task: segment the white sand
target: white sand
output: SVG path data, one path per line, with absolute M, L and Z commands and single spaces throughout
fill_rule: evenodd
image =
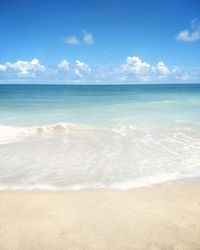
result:
M 113 249 L 126 250 L 149 249 L 154 250 L 158 249 L 177 250 L 183 249 L 200 250 L 200 183 L 196 181 L 191 182 L 167 184 L 151 187 L 153 188 L 140 188 L 127 191 L 94 190 L 67 192 L 19 192 L 15 191 L 11 192 L 4 191 L 0 192 L 0 249 L 20 250 L 51 249 L 67 249 L 71 250 L 76 249 L 104 249 L 108 250 Z

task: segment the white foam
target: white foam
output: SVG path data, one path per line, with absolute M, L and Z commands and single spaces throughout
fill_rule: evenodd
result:
M 101 183 L 96 183 L 90 184 L 86 183 L 81 185 L 82 184 L 78 184 L 69 186 L 59 186 L 46 184 L 26 185 L 0 185 L 0 190 L 3 191 L 7 190 L 16 191 L 50 191 L 54 192 L 65 191 L 74 191 L 94 189 L 101 189 L 122 190 L 128 190 L 136 188 L 149 187 L 160 184 L 169 183 L 179 180 L 186 181 L 187 179 L 194 178 L 199 178 L 200 174 L 198 175 L 191 174 L 189 175 L 181 175 L 177 173 L 178 174 L 171 174 L 152 176 L 147 177 L 143 178 L 140 178 L 134 181 L 125 182 L 121 183 L 114 183 L 110 185 Z
M 88 126 L 64 123 L 58 123 L 58 124 L 39 126 L 21 127 L 0 125 L 0 144 L 5 144 L 14 142 L 25 139 L 26 138 L 44 135 L 45 134 L 65 133 L 66 133 L 72 130 L 77 130 L 89 128 Z
M 76 190 L 88 188 L 100 188 L 127 189 L 136 187 L 149 186 L 156 184 L 181 178 L 194 177 L 200 174 L 200 160 L 199 156 L 200 148 L 200 130 L 196 127 L 151 127 L 138 127 L 131 125 L 118 125 L 111 127 L 90 127 L 79 125 L 62 123 L 53 125 L 30 127 L 14 127 L 0 126 L 0 137 L 1 141 L 0 154 L 0 189 L 35 190 L 48 190 L 53 191 L 72 190 Z

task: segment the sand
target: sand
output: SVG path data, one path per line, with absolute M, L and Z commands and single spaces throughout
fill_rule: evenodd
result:
M 25 250 L 50 249 L 54 250 L 59 249 L 83 249 L 87 250 L 94 249 L 117 249 L 121 250 L 132 249 L 149 249 L 153 250 L 160 249 L 174 249 L 178 250 L 183 249 L 200 250 L 200 185 L 199 181 L 190 181 L 186 183 L 170 183 L 147 188 L 138 188 L 131 190 L 122 191 L 100 190 L 87 190 L 68 192 L 36 192 L 0 191 L 0 249 Z

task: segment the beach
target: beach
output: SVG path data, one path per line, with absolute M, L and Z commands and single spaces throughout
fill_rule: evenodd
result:
M 0 18 L 1 22 L 0 57 L 0 250 L 200 250 L 200 52 L 200 0 L 169 1 L 149 0 L 136 1 L 126 0 L 75 0 L 43 0 L 39 1 L 29 0 L 0 0 Z
M 68 249 L 72 250 L 79 249 L 121 249 L 177 249 L 175 250 L 189 249 L 195 250 L 200 249 L 200 180 L 192 180 L 190 181 L 181 181 L 148 187 L 138 188 L 122 191 L 107 189 L 95 189 L 61 192 L 50 192 L 38 191 L 34 192 L 14 191 L 0 191 L 0 249 L 5 250 L 18 249 L 22 250 L 43 249 Z
M 114 86 L 110 85 L 105 86 L 17 85 L 0 85 L 0 239 L 0 250 L 134 250 L 200 250 L 200 184 L 199 179 L 200 153 L 200 85 L 169 85 L 151 85 Z

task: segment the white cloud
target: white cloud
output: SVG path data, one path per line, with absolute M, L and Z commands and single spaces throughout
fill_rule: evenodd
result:
M 6 71 L 7 67 L 5 65 L 1 64 L 0 65 L 0 71 L 3 71 L 1 72 Z
M 122 65 L 122 69 L 125 73 L 126 72 L 134 74 L 141 74 L 148 73 L 150 69 L 150 65 L 147 63 L 142 61 L 139 57 L 135 56 L 131 57 L 132 56 L 128 56 L 125 63 Z
M 70 36 L 66 38 L 65 43 L 67 43 L 71 45 L 79 45 L 79 41 L 76 36 Z
M 46 68 L 45 67 L 44 65 L 40 64 L 39 60 L 35 58 L 31 61 L 24 61 L 20 60 L 14 63 L 6 62 L 4 66 L 6 67 L 6 70 L 10 71 L 14 71 L 18 73 L 21 76 L 34 76 L 38 73 L 44 72 Z
M 94 43 L 94 39 L 92 34 L 85 31 L 83 31 L 83 38 L 84 42 L 88 45 L 92 45 Z
M 152 70 L 157 73 L 160 74 L 164 75 L 168 75 L 170 72 L 169 68 L 163 63 L 165 62 L 158 62 L 156 66 L 151 68 L 153 69 Z
M 24 61 L 20 60 L 14 63 L 8 62 L 0 65 L 0 81 L 5 82 L 23 81 L 27 82 L 32 82 L 71 83 L 79 82 L 82 83 L 86 82 L 101 83 L 124 83 L 129 82 L 129 83 L 152 82 L 200 82 L 200 68 L 187 69 L 183 69 L 176 66 L 170 68 L 165 63 L 161 61 L 153 65 L 146 62 L 136 56 L 128 56 L 124 63 L 115 67 L 99 66 L 98 67 L 90 66 L 86 63 L 80 60 L 78 60 L 71 62 L 65 59 L 61 60 L 59 64 L 51 67 L 42 65 L 38 59 L 34 59 L 30 61 Z
M 76 68 L 81 71 L 83 72 L 90 73 L 91 72 L 91 68 L 85 63 L 80 61 L 81 60 L 76 60 L 75 64 L 76 62 Z
M 185 30 L 181 31 L 177 36 L 176 39 L 182 41 L 190 42 L 197 41 L 200 39 L 200 33 L 199 31 L 191 32 L 187 30 Z
M 65 59 L 64 59 L 58 64 L 58 68 L 64 71 L 69 71 L 69 62 Z
M 165 62 L 158 62 L 155 66 L 141 60 L 139 57 L 135 56 L 131 57 L 132 56 L 128 56 L 126 59 L 125 63 L 121 65 L 121 72 L 122 74 L 120 79 L 123 81 L 129 81 L 131 80 L 136 81 L 134 80 L 144 81 L 161 80 L 165 79 L 170 76 L 172 72 L 170 70 L 164 63 Z
M 190 30 L 186 30 L 186 29 L 181 31 L 177 36 L 176 34 L 176 40 L 187 42 L 194 42 L 200 40 L 200 23 L 199 19 L 196 18 L 191 21 L 191 28 Z
M 80 73 L 80 70 L 75 68 L 74 71 L 77 76 L 82 77 L 84 76 Z

